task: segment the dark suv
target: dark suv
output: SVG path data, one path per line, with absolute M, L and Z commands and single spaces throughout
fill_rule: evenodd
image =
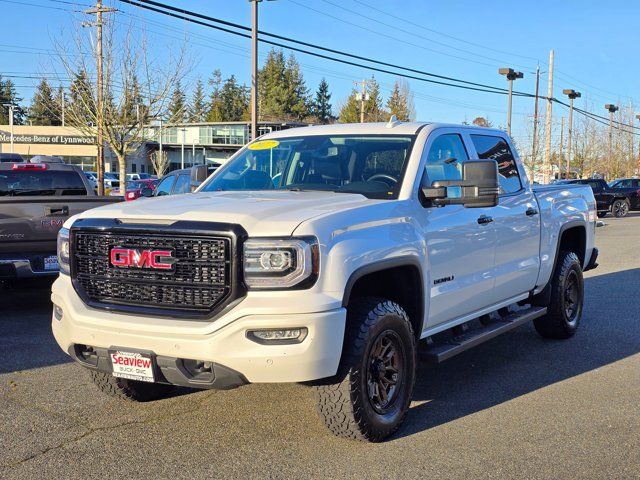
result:
M 625 217 L 630 210 L 636 210 L 640 209 L 640 191 L 638 188 L 616 187 L 610 187 L 604 179 L 576 179 L 574 180 L 564 180 L 558 183 L 579 184 L 588 185 L 592 188 L 597 205 L 598 216 L 602 217 L 610 212 L 616 217 Z

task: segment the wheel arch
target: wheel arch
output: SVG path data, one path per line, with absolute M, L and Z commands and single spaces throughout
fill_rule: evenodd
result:
M 377 296 L 396 302 L 404 308 L 408 315 L 417 339 L 419 340 L 423 327 L 425 312 L 425 302 L 422 263 L 415 256 L 403 256 L 383 260 L 360 267 L 351 274 L 346 284 L 342 302 L 342 307 L 347 307 L 351 299 L 366 296 Z

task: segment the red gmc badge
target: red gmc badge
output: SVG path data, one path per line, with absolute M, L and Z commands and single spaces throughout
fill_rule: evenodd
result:
M 142 250 L 119 247 L 113 247 L 110 252 L 110 262 L 112 266 L 122 268 L 142 268 L 166 270 L 172 270 L 175 259 L 170 250 Z

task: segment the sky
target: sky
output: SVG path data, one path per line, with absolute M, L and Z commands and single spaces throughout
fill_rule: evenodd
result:
M 534 93 L 536 66 L 541 68 L 541 94 L 546 95 L 549 49 L 555 50 L 554 96 L 561 99 L 563 87 L 579 90 L 584 96 L 575 104 L 606 116 L 605 103 L 627 104 L 632 101 L 640 107 L 638 47 L 640 38 L 636 23 L 640 15 L 640 2 L 632 0 L 601 1 L 597 0 L 478 1 L 464 0 L 276 0 L 260 2 L 260 29 L 312 43 L 437 74 L 505 88 L 506 80 L 497 73 L 499 67 L 511 67 L 524 73 L 524 78 L 514 83 L 514 89 Z M 81 12 L 91 0 L 0 0 L 0 75 L 11 76 L 25 100 L 30 100 L 39 77 L 63 69 L 55 63 L 55 42 L 65 43 L 77 33 L 91 36 L 91 30 L 77 27 L 86 18 Z M 220 69 L 224 77 L 234 74 L 242 82 L 248 83 L 250 72 L 250 40 L 139 9 L 115 0 L 105 0 L 105 4 L 117 8 L 118 12 L 109 15 L 122 25 L 129 24 L 144 32 L 155 56 L 187 46 L 192 67 L 184 81 L 192 85 L 198 77 L 206 81 L 214 69 Z M 506 125 L 506 96 L 465 90 L 409 79 L 418 120 L 459 123 L 480 116 L 488 117 L 497 127 Z M 314 92 L 323 76 L 329 82 L 334 110 L 344 101 L 357 81 L 375 74 L 386 97 L 398 77 L 296 53 L 309 89 Z M 163 0 L 168 4 L 249 26 L 251 19 L 250 1 L 244 0 Z M 531 130 L 534 99 L 514 97 L 513 136 L 522 141 Z M 568 114 L 564 108 L 554 105 L 554 138 L 559 135 L 560 117 Z M 260 56 L 263 60 L 270 47 L 261 43 Z

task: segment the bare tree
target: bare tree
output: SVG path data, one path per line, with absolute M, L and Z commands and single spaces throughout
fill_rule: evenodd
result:
M 151 154 L 149 158 L 152 166 L 158 178 L 162 178 L 168 170 L 169 164 L 168 154 L 164 151 L 156 151 Z
M 145 140 L 145 126 L 150 119 L 165 117 L 172 89 L 184 76 L 186 64 L 184 47 L 176 54 L 163 48 L 161 58 L 150 58 L 146 41 L 137 30 L 130 26 L 121 31 L 116 29 L 113 22 L 107 22 L 104 27 L 103 68 L 103 116 L 97 115 L 97 79 L 90 73 L 95 71 L 96 52 L 86 35 L 78 33 L 74 49 L 69 49 L 67 45 L 57 45 L 57 56 L 63 66 L 67 77 L 72 78 L 84 77 L 82 84 L 72 83 L 71 95 L 75 100 L 68 105 L 66 113 L 67 124 L 76 128 L 87 136 L 94 137 L 100 120 L 105 144 L 118 159 L 121 183 L 126 179 L 126 156 L 142 147 Z

